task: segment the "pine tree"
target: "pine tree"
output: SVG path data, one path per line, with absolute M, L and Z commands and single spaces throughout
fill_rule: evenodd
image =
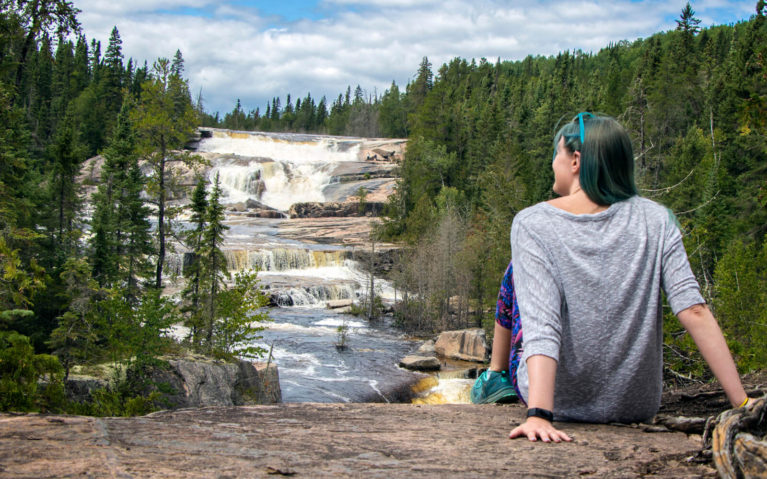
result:
M 221 249 L 224 239 L 223 232 L 229 229 L 224 223 L 224 208 L 220 201 L 222 192 L 219 175 L 217 172 L 213 185 L 206 210 L 206 225 L 202 235 L 202 242 L 200 250 L 201 273 L 205 290 L 204 308 L 205 314 L 205 343 L 208 350 L 212 350 L 213 344 L 215 323 L 217 318 L 217 305 L 219 293 L 225 289 L 224 281 L 228 276 L 226 259 Z
M 155 288 L 162 289 L 163 268 L 166 255 L 166 242 L 169 231 L 167 203 L 168 193 L 174 185 L 167 166 L 171 162 L 182 162 L 190 166 L 198 162 L 198 158 L 182 152 L 178 152 L 192 135 L 197 119 L 191 100 L 186 81 L 171 72 L 170 63 L 167 59 L 161 58 L 155 64 L 152 78 L 143 84 L 139 102 L 130 115 L 138 135 L 140 152 L 153 168 L 150 189 L 154 193 L 158 219 L 157 230 L 158 255 L 155 278 Z
M 53 209 L 49 226 L 49 231 L 52 241 L 55 264 L 62 264 L 65 258 L 76 253 L 78 231 L 76 223 L 81 201 L 79 194 L 80 187 L 76 181 L 82 162 L 85 158 L 82 147 L 77 139 L 76 130 L 71 112 L 69 112 L 60 126 L 52 144 L 49 148 L 49 155 L 52 163 L 49 184 L 49 195 Z
M 198 176 L 189 207 L 191 211 L 189 220 L 193 227 L 187 231 L 185 238 L 187 247 L 190 251 L 191 260 L 184 267 L 184 275 L 187 279 L 186 286 L 181 296 L 187 304 L 181 309 L 187 316 L 187 325 L 190 329 L 192 344 L 200 346 L 199 332 L 202 328 L 200 305 L 202 292 L 200 288 L 202 279 L 202 256 L 203 236 L 206 226 L 207 209 L 209 205 L 206 191 L 207 181 L 202 176 Z
M 122 105 L 122 96 L 123 78 L 125 74 L 123 65 L 122 42 L 117 27 L 114 27 L 111 32 L 108 46 L 103 59 L 103 73 L 101 77 L 100 95 L 105 103 L 106 123 L 108 130 Z
M 80 25 L 76 17 L 80 11 L 71 2 L 63 0 L 21 0 L 14 2 L 3 2 L 3 10 L 8 9 L 8 13 L 12 12 L 18 15 L 26 32 L 25 37 L 18 55 L 19 60 L 16 72 L 16 85 L 17 89 L 21 86 L 23 74 L 28 62 L 29 56 L 34 48 L 35 42 L 41 35 L 55 32 L 58 36 L 63 37 L 70 33 L 77 33 L 80 29 Z
M 156 253 L 151 236 L 150 209 L 146 206 L 142 196 L 147 182 L 145 177 L 139 166 L 138 158 L 133 156 L 129 164 L 129 169 L 122 195 L 122 205 L 127 221 L 126 228 L 122 233 L 123 243 L 122 256 L 125 267 L 124 274 L 124 282 L 128 301 L 136 301 L 140 294 L 140 281 L 149 279 L 152 275 L 150 257 Z
M 147 257 L 152 251 L 150 234 L 149 211 L 140 197 L 145 185 L 145 179 L 139 167 L 131 121 L 129 115 L 129 102 L 125 101 L 121 109 L 110 145 L 104 152 L 104 161 L 99 188 L 93 197 L 94 209 L 92 224 L 91 262 L 93 266 L 93 276 L 102 287 L 125 287 L 131 300 L 138 297 L 138 283 L 140 278 L 145 278 L 147 271 Z

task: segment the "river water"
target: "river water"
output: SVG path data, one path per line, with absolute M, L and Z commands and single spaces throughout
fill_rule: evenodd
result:
M 365 294 L 369 278 L 353 258 L 355 249 L 366 248 L 365 241 L 371 218 L 274 219 L 254 217 L 246 211 L 229 208 L 226 221 L 228 226 L 223 247 L 230 272 L 258 268 L 262 286 L 281 306 L 267 309 L 272 321 L 263 324 L 265 329 L 255 343 L 273 352 L 271 361 L 278 365 L 283 402 L 391 402 L 403 400 L 412 385 L 425 376 L 397 367 L 399 360 L 419 346 L 393 327 L 389 318 L 372 322 L 327 308 L 328 300 L 355 299 Z M 364 187 L 370 195 L 385 196 L 395 181 L 389 173 L 395 164 L 369 160 L 396 148 L 397 143 L 392 142 L 310 135 L 266 134 L 210 130 L 196 148 L 211 163 L 206 175 L 211 181 L 219 175 L 225 195 L 223 202 L 230 205 L 252 200 L 284 212 L 295 202 L 345 201 L 349 192 Z M 377 294 L 389 303 L 394 300 L 394 290 L 381 278 L 375 280 Z M 184 255 L 182 251 L 169 258 L 169 270 L 179 275 L 183 271 Z M 347 349 L 338 349 L 339 326 L 347 327 Z

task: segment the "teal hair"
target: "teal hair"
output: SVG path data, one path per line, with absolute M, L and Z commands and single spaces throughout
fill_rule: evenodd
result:
M 612 117 L 592 114 L 586 112 L 578 115 L 560 129 L 554 139 L 555 156 L 560 138 L 564 138 L 565 147 L 571 154 L 578 151 L 581 157 L 579 179 L 581 188 L 591 200 L 600 205 L 610 205 L 639 194 L 634 179 L 634 160 L 631 142 L 625 129 Z

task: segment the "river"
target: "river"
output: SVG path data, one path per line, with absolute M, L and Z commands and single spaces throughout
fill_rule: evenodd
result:
M 252 133 L 211 129 L 205 130 L 195 149 L 210 163 L 206 173 L 211 182 L 219 174 L 224 193 L 223 203 L 227 205 L 226 223 L 229 227 L 223 245 L 230 273 L 257 267 L 262 285 L 278 306 L 267 309 L 272 321 L 262 324 L 265 328 L 255 343 L 272 352 L 272 361 L 278 365 L 284 402 L 395 402 L 407 397 L 410 386 L 424 376 L 398 367 L 399 360 L 419 346 L 392 326 L 390 316 L 372 322 L 327 308 L 328 301 L 346 299 L 357 300 L 366 293 L 369 277 L 355 258 L 355 252 L 369 249 L 368 238 L 372 217 L 267 218 L 261 216 L 283 216 L 294 203 L 309 202 L 323 204 L 328 202 L 357 203 L 356 193 L 364 187 L 368 202 L 383 202 L 393 190 L 396 179 L 393 172 L 404 148 L 404 140 L 376 140 L 309 135 Z M 390 284 L 381 278 L 375 278 L 375 293 L 391 304 L 395 294 Z M 179 275 L 183 272 L 184 254 L 181 250 L 169 259 L 169 269 Z M 338 349 L 339 325 L 347 329 L 346 349 Z

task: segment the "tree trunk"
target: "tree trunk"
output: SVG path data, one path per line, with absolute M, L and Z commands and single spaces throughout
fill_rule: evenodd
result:
M 156 280 L 155 285 L 158 290 L 162 288 L 163 267 L 165 256 L 165 226 L 164 222 L 165 212 L 165 199 L 166 197 L 164 172 L 166 159 L 166 148 L 164 139 L 161 139 L 161 147 L 160 152 L 161 156 L 157 173 L 159 177 L 158 208 L 158 260 L 156 272 Z
M 373 319 L 373 310 L 375 294 L 374 291 L 374 267 L 375 241 L 371 239 L 371 250 L 369 268 L 369 284 L 370 288 L 368 298 L 368 312 L 367 316 L 368 320 Z

